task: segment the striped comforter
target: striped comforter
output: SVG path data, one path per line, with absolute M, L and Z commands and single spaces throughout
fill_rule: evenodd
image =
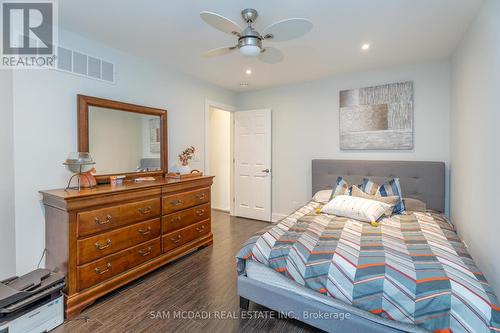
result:
M 237 256 L 239 274 L 245 274 L 245 260 L 253 260 L 266 265 L 304 286 L 362 309 L 387 318 L 414 324 L 435 332 L 500 332 L 500 311 L 496 297 L 482 274 L 478 269 L 452 227 L 441 214 L 416 212 L 408 215 L 397 215 L 383 220 L 377 228 L 369 224 L 346 218 L 316 213 L 319 203 L 311 202 L 283 220 L 263 230 L 248 240 Z

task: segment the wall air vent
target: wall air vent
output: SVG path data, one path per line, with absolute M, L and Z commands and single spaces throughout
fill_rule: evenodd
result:
M 58 51 L 55 69 L 61 71 L 92 79 L 110 83 L 115 83 L 115 65 L 111 62 L 92 56 L 66 48 L 58 46 Z

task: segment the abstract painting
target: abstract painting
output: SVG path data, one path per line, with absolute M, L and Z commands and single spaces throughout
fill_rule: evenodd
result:
M 364 88 L 340 91 L 340 149 L 345 150 L 408 150 L 413 149 L 413 82 L 409 81 Z

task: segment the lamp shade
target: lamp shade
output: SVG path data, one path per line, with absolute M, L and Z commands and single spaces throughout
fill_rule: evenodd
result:
M 239 50 L 242 55 L 249 57 L 255 57 L 260 54 L 261 50 L 260 47 L 259 47 L 255 45 L 245 45 L 241 47 L 240 48 Z

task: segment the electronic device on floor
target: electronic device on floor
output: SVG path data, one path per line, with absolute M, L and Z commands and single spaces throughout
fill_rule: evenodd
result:
M 65 275 L 61 273 L 56 273 L 46 269 L 39 269 L 19 277 L 15 277 L 0 281 L 0 333 L 37 333 L 48 332 L 63 323 L 64 319 L 64 306 L 62 290 L 65 286 Z

